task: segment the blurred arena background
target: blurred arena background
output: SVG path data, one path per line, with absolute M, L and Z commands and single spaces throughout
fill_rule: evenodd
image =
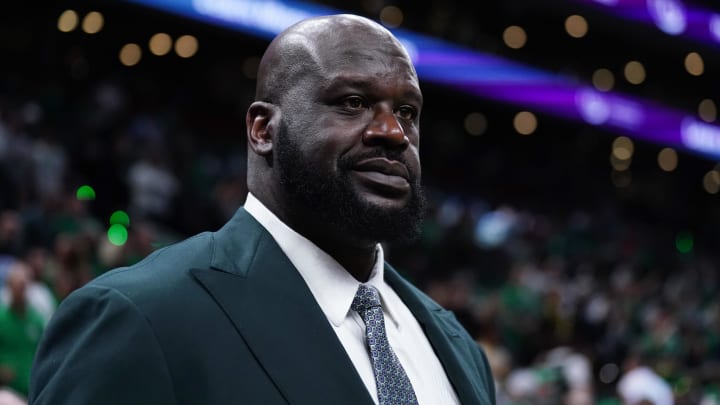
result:
M 716 121 L 720 74 L 720 4 L 714 1 L 667 0 L 439 1 L 382 0 L 303 2 L 232 0 L 159 0 L 105 1 L 62 0 L 41 6 L 32 2 L 5 2 L 0 9 L 0 383 L 22 397 L 26 392 L 28 369 L 39 334 L 59 301 L 87 281 L 111 268 L 135 262 L 157 248 L 200 231 L 217 229 L 244 201 L 246 152 L 244 114 L 253 97 L 256 67 L 273 31 L 297 16 L 335 10 L 368 16 L 401 33 L 416 61 L 426 99 L 421 120 L 423 174 L 431 205 L 421 241 L 409 246 L 388 246 L 389 260 L 441 304 L 451 309 L 490 354 L 502 404 L 720 404 L 719 198 L 720 184 L 720 129 Z M 29 301 L 32 314 L 19 315 L 14 309 L 18 301 Z

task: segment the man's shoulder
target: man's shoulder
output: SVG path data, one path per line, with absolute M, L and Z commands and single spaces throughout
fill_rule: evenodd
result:
M 157 250 L 136 264 L 111 270 L 76 290 L 62 300 L 54 318 L 59 314 L 66 318 L 88 316 L 88 322 L 99 322 L 99 318 L 105 316 L 131 316 L 126 319 L 171 320 L 179 323 L 182 314 L 204 296 L 203 290 L 194 279 L 191 273 L 192 269 L 211 267 L 214 241 L 214 233 L 205 232 Z M 83 314 L 78 316 L 78 310 Z
M 144 291 L 153 292 L 158 289 L 170 290 L 179 286 L 187 280 L 189 270 L 195 268 L 206 268 L 210 266 L 213 252 L 214 236 L 213 232 L 204 232 L 157 250 L 135 264 L 111 270 L 88 283 L 87 288 L 107 288 L 116 290 L 126 295 L 134 295 Z
M 212 232 L 203 232 L 157 250 L 135 264 L 111 270 L 93 280 L 72 294 L 78 298 L 91 299 L 115 299 L 128 300 L 140 308 L 145 308 L 149 302 L 151 307 L 166 308 L 190 303 L 197 294 L 205 294 L 193 274 L 196 270 L 206 270 L 212 268 L 218 270 L 239 273 L 238 264 L 247 264 L 249 258 L 253 257 L 258 242 L 263 236 L 262 227 L 241 207 L 232 218 L 219 230 Z

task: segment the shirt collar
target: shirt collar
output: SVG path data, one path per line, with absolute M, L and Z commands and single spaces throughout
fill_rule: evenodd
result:
M 330 322 L 337 327 L 345 321 L 360 283 L 352 276 L 333 258 L 312 242 L 289 227 L 252 194 L 248 193 L 244 208 L 251 215 L 269 232 L 305 281 L 315 299 Z M 386 299 L 388 286 L 384 281 L 384 253 L 381 245 L 377 243 L 375 262 L 369 278 L 365 284 L 372 285 L 379 291 L 384 310 L 397 325 L 397 319 Z

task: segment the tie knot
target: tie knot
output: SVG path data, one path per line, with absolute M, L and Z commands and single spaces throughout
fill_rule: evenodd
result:
M 373 307 L 377 307 L 381 306 L 379 294 L 376 288 L 371 286 L 361 284 L 358 289 L 351 305 L 351 309 L 357 312 L 361 312 Z

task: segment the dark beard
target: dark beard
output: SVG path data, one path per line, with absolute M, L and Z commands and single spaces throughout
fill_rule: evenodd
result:
M 314 159 L 303 157 L 297 145 L 282 129 L 275 147 L 281 183 L 291 200 L 286 208 L 293 217 L 313 215 L 313 221 L 326 224 L 358 241 L 369 242 L 388 242 L 409 243 L 419 238 L 426 201 L 420 182 L 415 173 L 410 173 L 411 198 L 404 208 L 398 209 L 389 209 L 377 206 L 365 200 L 353 190 L 349 175 L 354 163 L 369 157 L 386 157 L 406 164 L 401 154 L 379 147 L 366 154 L 351 158 L 341 158 L 337 164 L 338 173 L 330 175 L 316 166 Z

